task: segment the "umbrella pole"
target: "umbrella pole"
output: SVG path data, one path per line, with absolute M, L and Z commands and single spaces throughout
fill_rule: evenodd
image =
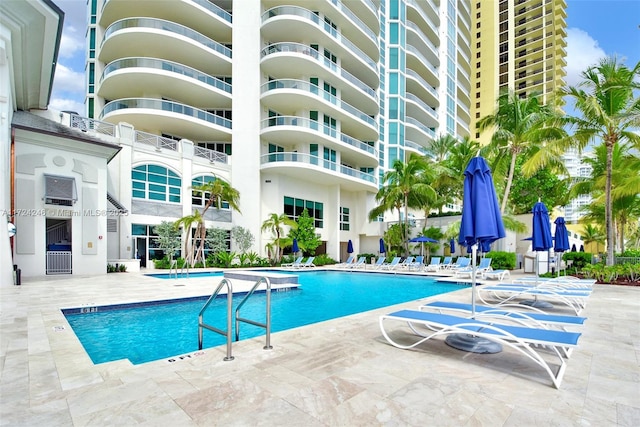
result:
M 472 245 L 472 318 L 475 319 L 476 291 L 476 271 L 477 267 L 476 262 L 477 244 Z

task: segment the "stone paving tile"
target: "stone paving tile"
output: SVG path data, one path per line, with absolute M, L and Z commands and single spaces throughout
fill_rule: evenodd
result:
M 450 426 L 599 425 L 640 426 L 640 288 L 596 285 L 583 314 L 588 318 L 577 348 L 572 352 L 560 391 L 552 387 L 549 376 L 538 366 L 510 349 L 496 355 L 467 354 L 449 347 L 439 338 L 409 350 L 400 350 L 389 345 L 379 331 L 378 316 L 403 308 L 415 309 L 429 298 L 272 334 L 272 350 L 263 350 L 264 337 L 234 343 L 234 361 L 224 361 L 225 346 L 203 350 L 173 362 L 162 360 L 133 366 L 127 360 L 93 365 L 59 309 L 208 295 L 218 282 L 201 278 L 176 282 L 129 273 L 87 277 L 24 278 L 22 286 L 0 285 L 0 426 L 109 426 L 113 425 L 230 426 L 265 425 L 314 426 L 410 426 L 427 425 Z M 436 298 L 469 302 L 470 289 L 463 289 Z M 412 337 L 401 329 L 392 332 L 395 339 L 409 341 Z

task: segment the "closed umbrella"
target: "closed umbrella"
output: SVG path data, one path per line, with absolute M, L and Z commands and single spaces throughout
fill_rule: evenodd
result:
M 539 268 L 538 253 L 542 251 L 547 251 L 553 247 L 553 239 L 551 234 L 549 214 L 545 204 L 539 201 L 534 206 L 532 210 L 532 234 L 531 238 L 532 246 L 532 250 L 536 252 L 536 277 L 539 277 Z M 551 304 L 545 301 L 540 301 L 536 300 L 523 301 L 522 304 L 524 304 L 540 308 L 552 308 Z
M 449 243 L 450 249 L 450 254 L 452 255 L 454 254 L 456 250 L 455 243 L 455 239 L 451 238 Z
M 380 254 L 385 253 L 386 253 L 386 250 L 384 240 L 383 238 L 380 238 L 379 243 L 379 250 Z
M 433 243 L 437 243 L 438 241 L 434 239 L 424 236 L 417 236 L 417 237 L 410 239 L 409 242 L 416 243 L 421 243 L 421 255 L 424 255 L 424 243 L 426 242 Z
M 298 254 L 296 253 L 299 252 L 299 247 L 298 245 L 297 238 L 294 238 L 293 241 L 292 247 L 292 251 L 294 254 Z
M 351 240 L 349 240 L 348 243 L 347 248 L 347 252 L 350 254 L 354 252 L 353 245 Z
M 478 156 L 470 160 L 464 173 L 464 184 L 462 217 L 458 241 L 461 245 L 472 246 L 472 315 L 475 319 L 476 281 L 476 254 L 479 244 L 486 242 L 491 243 L 506 236 L 490 168 L 484 158 Z M 457 349 L 479 353 L 495 353 L 501 351 L 502 347 L 497 343 L 467 334 L 454 334 L 448 336 L 446 340 L 447 344 Z
M 568 234 L 564 217 L 558 217 L 554 222 L 556 225 L 554 236 L 554 252 L 558 253 L 562 253 L 570 249 Z M 560 267 L 561 263 L 557 261 L 558 277 L 560 273 Z

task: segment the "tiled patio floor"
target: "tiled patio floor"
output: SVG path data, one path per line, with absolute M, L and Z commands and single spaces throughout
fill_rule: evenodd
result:
M 580 342 L 570 358 L 560 391 L 554 388 L 544 370 L 511 349 L 495 355 L 476 355 L 451 349 L 440 339 L 423 344 L 415 350 L 399 350 L 387 344 L 379 330 L 378 317 L 399 308 L 414 308 L 425 299 L 273 334 L 271 351 L 263 351 L 264 337 L 234 343 L 234 361 L 224 362 L 225 347 L 214 348 L 173 363 L 164 360 L 138 365 L 123 361 L 93 365 L 61 313 L 59 308 L 141 301 L 210 294 L 219 279 L 161 280 L 130 273 L 87 277 L 53 277 L 23 280 L 22 286 L 0 285 L 1 309 L 0 342 L 0 426 L 215 426 L 280 426 L 551 426 L 640 426 L 640 287 L 596 285 L 583 315 L 588 317 Z M 469 288 L 434 298 L 469 302 Z

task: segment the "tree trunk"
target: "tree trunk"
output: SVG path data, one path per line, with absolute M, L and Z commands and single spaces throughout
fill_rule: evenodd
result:
M 508 198 L 509 198 L 510 188 L 512 184 L 514 172 L 517 156 L 517 152 L 513 152 L 512 155 L 510 166 L 509 170 L 507 183 L 505 187 L 505 192 L 503 198 L 501 209 L 501 214 L 504 215 L 506 209 Z
M 605 204 L 605 221 L 607 244 L 607 258 L 606 265 L 610 266 L 615 264 L 614 256 L 614 230 L 612 222 L 612 199 L 611 195 L 612 189 L 612 156 L 614 143 L 608 140 L 605 140 L 606 148 L 606 178 L 605 197 L 606 195 Z

